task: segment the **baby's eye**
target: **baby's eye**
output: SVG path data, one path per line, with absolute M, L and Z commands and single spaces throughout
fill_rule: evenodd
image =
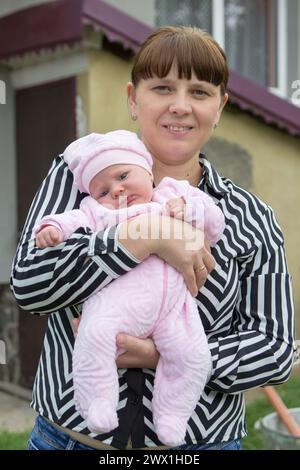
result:
M 99 197 L 103 197 L 107 195 L 108 193 L 107 189 L 106 191 L 101 192 L 99 196 Z
M 119 178 L 121 180 L 123 180 L 127 177 L 128 173 L 129 172 L 125 172 L 121 174 Z

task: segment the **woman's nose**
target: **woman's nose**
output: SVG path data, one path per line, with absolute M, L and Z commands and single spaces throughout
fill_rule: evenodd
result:
M 186 114 L 190 114 L 192 110 L 191 104 L 189 100 L 189 97 L 184 94 L 177 94 L 173 96 L 173 100 L 170 105 L 169 108 L 171 114 L 182 115 Z

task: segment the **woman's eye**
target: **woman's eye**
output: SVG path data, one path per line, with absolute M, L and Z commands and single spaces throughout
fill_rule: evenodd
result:
M 124 173 L 120 175 L 119 179 L 122 180 L 123 180 L 127 177 L 128 173 L 129 172 L 124 172 Z
M 157 86 L 153 89 L 156 91 L 160 93 L 167 93 L 171 90 L 170 89 L 168 86 L 164 85 L 159 85 L 161 86 Z
M 103 197 L 107 195 L 108 193 L 107 189 L 106 191 L 101 192 L 99 196 L 99 197 Z
M 197 89 L 193 91 L 193 94 L 197 97 L 209 96 L 207 95 L 209 94 L 205 91 L 201 89 Z

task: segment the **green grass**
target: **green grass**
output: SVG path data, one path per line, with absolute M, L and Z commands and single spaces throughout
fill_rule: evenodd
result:
M 31 431 L 24 432 L 20 433 L 16 433 L 4 431 L 0 431 L 0 450 L 22 450 L 26 449 L 27 445 L 27 442 L 29 438 Z
M 258 399 L 247 405 L 246 410 L 246 419 L 248 431 L 248 436 L 242 440 L 244 450 L 256 450 L 265 449 L 261 432 L 253 428 L 254 427 L 255 422 L 261 418 L 275 411 L 266 397 L 261 399 Z M 284 384 L 275 387 L 275 389 L 279 394 L 285 404 L 288 408 L 295 408 L 300 407 L 300 375 L 295 375 L 290 378 L 290 380 Z

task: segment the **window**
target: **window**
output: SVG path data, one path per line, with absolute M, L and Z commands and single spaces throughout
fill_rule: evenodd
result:
M 196 25 L 203 29 L 210 32 L 212 23 L 212 17 L 211 0 L 156 0 L 156 22 L 157 26 L 166 25 L 182 24 L 187 25 Z
M 225 50 L 227 55 L 230 68 L 264 86 L 271 87 L 279 92 L 278 87 L 284 88 L 279 84 L 284 82 L 280 76 L 282 68 L 278 64 L 284 64 L 286 52 L 280 46 L 283 37 L 281 33 L 284 29 L 282 25 L 282 11 L 287 8 L 284 0 L 156 0 L 156 25 L 171 24 L 195 25 L 211 33 Z M 281 39 L 278 41 L 279 33 Z
M 225 0 L 225 49 L 228 55 L 230 67 L 243 75 L 256 81 L 262 85 L 271 86 L 277 86 L 276 67 L 276 44 L 275 1 L 270 2 L 265 0 Z

